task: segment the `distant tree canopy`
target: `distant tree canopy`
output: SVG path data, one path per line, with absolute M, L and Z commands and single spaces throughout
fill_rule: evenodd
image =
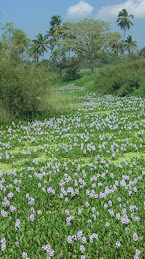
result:
M 19 58 L 22 63 L 23 61 L 23 56 L 24 54 L 28 49 L 30 45 L 30 40 L 26 35 L 24 32 L 19 29 L 14 28 L 14 27 L 13 23 L 9 22 L 7 22 L 4 27 L 2 27 L 3 34 L 2 35 L 2 45 L 6 56 L 11 58 L 15 60 L 19 60 Z
M 10 58 L 14 61 L 23 63 L 25 55 L 26 53 L 29 58 L 33 57 L 36 62 L 41 61 L 43 64 L 44 55 L 50 48 L 50 56 L 49 60 L 53 61 L 56 66 L 59 67 L 61 76 L 62 69 L 66 68 L 69 63 L 70 66 L 71 62 L 70 59 L 73 58 L 72 63 L 74 63 L 74 67 L 76 67 L 76 63 L 85 64 L 90 68 L 92 73 L 94 73 L 94 69 L 99 62 L 106 59 L 110 56 L 124 55 L 125 51 L 129 54 L 133 52 L 133 50 L 137 48 L 137 42 L 133 40 L 131 34 L 125 39 L 126 30 L 133 24 L 130 18 L 133 19 L 133 15 L 129 15 L 127 9 L 122 9 L 119 13 L 116 21 L 122 30 L 124 30 L 123 40 L 120 33 L 116 32 L 110 32 L 110 27 L 108 22 L 96 19 L 85 19 L 74 23 L 68 22 L 62 24 L 62 20 L 59 14 L 51 17 L 49 29 L 44 36 L 40 33 L 37 34 L 35 39 L 30 40 L 22 30 L 14 28 L 14 26 L 11 22 L 7 22 L 2 28 L 2 39 L 0 43 L 0 50 L 4 57 Z M 144 57 L 144 51 L 139 53 Z
M 85 19 L 85 20 L 74 23 L 66 23 L 62 26 L 61 27 L 59 32 L 59 29 L 57 33 L 61 35 L 59 39 L 55 44 L 58 48 L 59 49 L 66 50 L 66 53 L 69 53 L 71 51 L 72 55 L 78 56 L 81 59 L 85 59 L 88 63 L 93 74 L 95 65 L 97 59 L 103 57 L 104 55 L 105 50 L 106 50 L 111 47 L 111 42 L 115 40 L 117 40 L 122 36 L 118 33 L 113 33 L 109 32 L 110 28 L 107 22 L 101 21 L 102 20 Z

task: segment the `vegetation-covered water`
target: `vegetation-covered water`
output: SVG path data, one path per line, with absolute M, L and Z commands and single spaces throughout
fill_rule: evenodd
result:
M 69 86 L 59 88 L 59 92 L 67 96 L 75 95 L 75 110 L 70 110 L 71 103 L 65 108 L 70 112 L 44 119 L 28 122 L 19 121 L 10 123 L 0 128 L 0 202 L 1 209 L 0 218 L 0 235 L 1 245 L 0 258 L 64 258 L 91 258 L 145 258 L 144 244 L 145 192 L 144 188 L 145 180 L 145 102 L 142 98 L 130 97 L 117 97 L 109 95 L 102 97 L 92 93 L 85 93 L 84 89 Z

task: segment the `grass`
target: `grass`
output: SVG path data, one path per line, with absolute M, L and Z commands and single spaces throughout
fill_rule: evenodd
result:
M 53 91 L 49 100 L 56 113 L 49 116 L 29 121 L 15 121 L 1 124 L 0 133 L 0 184 L 1 188 L 0 193 L 1 210 L 0 219 L 0 235 L 1 245 L 0 258 L 58 258 L 62 259 L 75 258 L 109 258 L 144 258 L 144 211 L 145 207 L 144 196 L 144 186 L 145 168 L 144 161 L 145 139 L 145 114 L 144 107 L 145 103 L 143 99 L 132 97 L 99 96 L 93 92 L 92 88 L 87 85 L 77 87 L 71 84 L 64 87 L 57 86 Z M 61 107 L 61 113 L 57 112 Z

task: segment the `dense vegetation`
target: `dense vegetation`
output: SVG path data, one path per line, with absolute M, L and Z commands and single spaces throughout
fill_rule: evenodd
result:
M 132 24 L 133 17 L 124 8 L 118 15 L 117 23 L 124 32 L 123 41 L 119 33 L 110 33 L 108 23 L 102 21 L 89 19 L 75 23 L 68 23 L 61 25 L 61 16 L 53 16 L 50 22 L 51 27 L 44 37 L 40 32 L 32 42 L 21 30 L 14 28 L 13 23 L 7 23 L 2 29 L 3 33 L 0 45 L 0 189 L 0 257 L 5 259 L 18 258 L 32 259 L 37 258 L 51 259 L 49 258 L 64 259 L 120 258 L 131 259 L 145 258 L 144 213 L 145 209 L 144 190 L 145 165 L 144 161 L 145 135 L 145 48 L 135 52 L 137 45 L 130 35 L 125 39 L 126 31 Z M 44 54 L 49 49 L 51 55 L 47 60 Z
M 0 221 L 0 237 L 1 243 L 0 258 L 43 258 L 70 259 L 74 258 L 83 259 L 102 258 L 106 259 L 115 258 L 145 258 L 144 243 L 144 212 L 145 208 L 144 191 L 145 163 L 144 165 L 145 133 L 145 101 L 136 97 L 118 97 L 110 95 L 100 96 L 87 90 L 87 87 L 64 86 L 57 89 L 58 94 L 65 96 L 69 103 L 64 105 L 68 113 L 62 111 L 60 115 L 50 116 L 27 122 L 20 121 L 8 123 L 0 127 L 0 169 L 0 202 L 1 206 Z
M 145 80 L 144 65 L 145 49 L 134 51 L 137 47 L 137 42 L 133 40 L 131 35 L 125 38 L 126 31 L 133 23 L 129 20 L 134 18 L 124 8 L 118 15 L 117 23 L 124 32 L 123 41 L 119 32 L 110 32 L 110 28 L 108 23 L 100 20 L 87 19 L 74 23 L 62 23 L 60 16 L 52 16 L 50 23 L 50 28 L 44 36 L 40 33 L 36 36 L 36 39 L 30 40 L 24 32 L 14 27 L 12 23 L 8 22 L 1 28 L 0 55 L 0 121 L 6 121 L 19 118 L 31 118 L 37 114 L 49 114 L 59 112 L 59 107 L 52 102 L 51 98 L 58 99 L 57 92 L 55 97 L 53 85 L 62 85 L 75 80 L 76 85 L 87 84 L 88 87 L 101 94 L 114 94 L 123 96 L 132 94 L 143 97 L 145 96 Z M 50 55 L 49 59 L 44 59 L 44 54 L 49 51 Z

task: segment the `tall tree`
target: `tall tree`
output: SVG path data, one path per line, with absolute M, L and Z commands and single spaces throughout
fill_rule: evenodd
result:
M 145 58 L 145 47 L 143 47 L 139 52 L 139 56 L 143 58 Z
M 25 33 L 22 33 L 24 32 L 18 29 L 14 29 L 12 39 L 14 46 L 15 52 L 16 50 L 21 57 L 21 62 L 23 62 L 23 55 L 26 50 L 27 50 L 30 43 L 30 41 L 27 37 Z
M 125 41 L 125 48 L 128 52 L 130 54 L 132 50 L 133 52 L 133 48 L 134 49 L 137 47 L 137 43 L 136 45 L 137 41 L 133 41 L 132 38 L 132 37 L 130 34 Z
M 13 23 L 9 22 L 7 22 L 2 28 L 3 32 L 4 31 L 2 35 L 2 40 L 5 51 L 7 57 L 8 59 L 8 57 L 16 60 L 19 61 L 23 62 L 23 55 L 26 50 L 27 52 L 30 42 L 30 40 L 29 39 L 24 32 L 18 29 L 14 28 L 14 27 Z
M 70 50 L 73 55 L 83 58 L 89 65 L 92 73 L 93 75 L 94 71 L 95 65 L 100 57 L 104 55 L 104 49 L 108 47 L 109 47 L 111 37 L 115 37 L 114 36 L 115 33 L 110 33 L 108 32 L 110 28 L 109 27 L 108 23 L 100 20 L 86 19 L 85 20 L 74 23 L 65 23 L 63 27 L 64 31 L 63 31 L 61 39 L 56 43 L 60 48 L 65 48 Z
M 31 41 L 35 44 L 35 48 L 34 48 L 38 53 L 39 51 L 39 55 L 42 56 L 42 63 L 43 61 L 44 53 L 45 51 L 48 52 L 47 48 L 49 48 L 49 42 L 46 35 L 43 37 L 44 36 L 40 33 L 35 37 L 38 38 Z
M 29 49 L 29 55 L 32 56 L 33 56 L 33 57 L 36 63 L 37 62 L 39 61 L 39 50 L 38 46 L 34 43 L 30 46 L 32 47 Z
M 59 27 L 60 29 L 60 27 L 62 20 L 60 17 L 60 15 L 55 15 L 51 17 L 50 26 L 51 24 L 52 28 L 54 28 L 56 31 Z
M 58 39 L 59 38 L 61 33 L 60 34 L 60 30 L 62 19 L 61 20 L 60 15 L 55 15 L 51 17 L 51 19 L 50 23 L 51 27 L 49 31 L 47 31 L 47 38 L 49 38 L 49 42 L 51 49 L 51 51 L 53 51 L 55 44 L 54 44 Z
M 124 33 L 123 42 L 125 42 L 125 34 L 127 29 L 130 29 L 130 25 L 134 26 L 133 25 L 133 24 L 131 20 L 128 18 L 132 18 L 133 20 L 134 16 L 133 15 L 129 15 L 126 9 L 121 9 L 123 10 L 119 12 L 117 21 L 115 21 L 119 24 L 117 25 L 121 27 L 120 28 L 124 30 Z

